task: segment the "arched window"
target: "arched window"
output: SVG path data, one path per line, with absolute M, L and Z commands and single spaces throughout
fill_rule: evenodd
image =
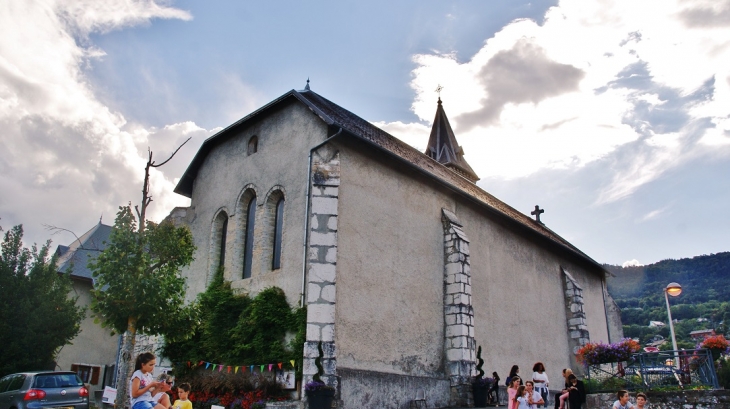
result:
M 210 238 L 209 257 L 209 268 L 207 284 L 215 275 L 219 269 L 225 266 L 226 249 L 227 243 L 228 215 L 226 211 L 222 210 L 217 213 L 213 221 Z
M 250 138 L 250 139 L 248 143 L 247 151 L 247 155 L 252 155 L 252 154 L 257 152 L 258 144 L 258 137 L 255 135 Z
M 274 224 L 274 235 L 272 262 L 272 269 L 275 270 L 281 268 L 282 233 L 283 231 L 283 221 L 284 199 L 285 198 L 281 197 L 276 204 L 276 208 Z
M 226 217 L 223 220 L 221 229 L 220 238 L 219 257 L 218 268 L 221 268 L 225 266 L 226 246 L 227 237 L 228 219 L 227 215 L 225 213 L 221 213 Z
M 254 196 L 249 202 L 246 213 L 246 219 L 244 237 L 244 249 L 243 278 L 251 278 L 253 259 L 254 230 L 256 206 L 256 197 Z

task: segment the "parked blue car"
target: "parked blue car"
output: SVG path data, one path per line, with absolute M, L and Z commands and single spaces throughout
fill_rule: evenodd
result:
M 89 391 L 75 372 L 49 372 L 30 372 L 7 375 L 0 380 L 0 409 L 47 409 L 51 408 L 64 409 L 89 409 Z

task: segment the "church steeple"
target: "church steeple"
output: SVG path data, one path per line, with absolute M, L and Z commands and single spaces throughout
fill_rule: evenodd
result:
M 425 154 L 444 165 L 456 173 L 473 183 L 479 180 L 479 178 L 463 157 L 463 150 L 457 143 L 456 138 L 443 108 L 441 100 L 439 96 L 437 109 L 427 148 Z

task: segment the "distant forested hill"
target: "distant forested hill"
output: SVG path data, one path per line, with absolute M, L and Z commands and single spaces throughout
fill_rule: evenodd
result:
M 667 322 L 667 316 L 663 290 L 670 282 L 677 282 L 683 287 L 683 293 L 677 297 L 670 297 L 673 318 L 682 321 L 676 325 L 677 338 L 689 342 L 689 332 L 696 329 L 713 328 L 718 332 L 724 332 L 726 324 L 730 324 L 730 252 L 714 254 L 676 260 L 664 260 L 650 265 L 624 268 L 618 266 L 604 265 L 615 277 L 608 277 L 608 290 L 622 310 L 625 335 L 634 337 L 649 338 L 657 333 L 664 335 L 668 330 L 646 329 L 650 320 Z

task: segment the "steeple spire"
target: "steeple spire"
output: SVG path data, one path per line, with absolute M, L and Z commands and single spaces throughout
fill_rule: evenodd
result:
M 479 180 L 479 178 L 463 157 L 464 151 L 457 143 L 456 138 L 443 108 L 441 99 L 439 94 L 436 113 L 427 148 L 424 153 L 435 160 L 441 163 L 456 173 L 473 183 Z M 440 85 L 438 91 L 441 91 Z

